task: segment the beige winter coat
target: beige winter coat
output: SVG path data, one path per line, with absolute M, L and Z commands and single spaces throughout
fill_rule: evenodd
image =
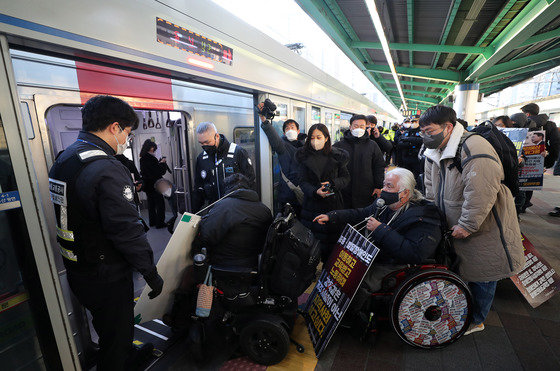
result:
M 456 125 L 444 150 L 426 149 L 425 176 L 426 198 L 433 201 L 445 213 L 449 227 L 458 225 L 472 234 L 467 239 L 454 239 L 456 252 L 461 260 L 459 268 L 461 277 L 468 281 L 495 281 L 512 276 L 520 271 L 525 263 L 520 231 L 513 198 L 509 189 L 501 182 L 504 178 L 501 162 L 496 152 L 489 142 L 479 135 L 472 135 L 466 140 L 461 151 L 462 174 L 454 165 L 449 170 L 464 131 L 463 125 Z

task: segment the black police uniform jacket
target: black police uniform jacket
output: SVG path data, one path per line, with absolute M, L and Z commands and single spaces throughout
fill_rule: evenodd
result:
M 399 136 L 396 142 L 396 162 L 398 166 L 408 169 L 416 176 L 423 172 L 423 162 L 418 156 L 423 144 L 423 140 L 420 136 L 420 128 L 407 128 Z
M 49 188 L 57 219 L 57 238 L 64 263 L 68 271 L 89 275 L 93 278 L 109 282 L 120 279 L 136 269 L 144 276 L 153 275 L 157 272 L 153 258 L 153 254 L 134 202 L 134 188 L 129 170 L 114 157 L 115 152 L 105 141 L 93 134 L 81 130 L 78 140 L 60 154 L 49 173 Z
M 308 149 L 304 146 L 296 151 L 295 158 L 298 163 L 298 183 L 304 194 L 304 199 L 301 214 L 301 220 L 303 224 L 314 232 L 324 233 L 328 233 L 328 229 L 317 223 L 312 223 L 313 219 L 318 215 L 325 213 L 329 211 L 343 208 L 343 202 L 341 190 L 347 187 L 350 181 L 350 175 L 347 168 L 349 157 L 346 151 L 332 146 L 331 153 L 325 154 L 323 150 L 317 151 L 312 149 Z M 321 182 L 328 182 L 333 186 L 334 195 L 323 198 L 315 192 L 321 187 Z
M 247 177 L 253 186 L 255 179 L 255 173 L 250 159 L 246 150 L 234 143 L 231 143 L 220 133 L 220 142 L 215 154 L 209 154 L 204 151 L 198 155 L 196 164 L 194 190 L 192 200 L 192 206 L 193 212 L 199 211 L 203 206 L 205 201 L 212 203 L 225 195 L 224 178 L 235 173 L 240 173 Z
M 255 191 L 246 189 L 238 189 L 227 197 L 221 200 L 211 207 L 207 214 L 201 220 L 196 241 L 197 247 L 207 247 L 211 264 L 216 265 L 231 266 L 247 268 L 253 268 L 257 266 L 258 255 L 262 252 L 268 229 L 272 221 L 272 215 L 270 209 L 259 201 L 259 196 Z
M 420 264 L 434 258 L 436 250 L 442 238 L 442 220 L 437 207 L 432 203 L 424 199 L 416 202 L 410 202 L 408 207 L 399 213 L 391 222 L 387 224 L 394 215 L 388 207 L 384 207 L 377 218 L 382 224 L 372 232 L 373 241 L 380 250 L 379 255 L 375 258 L 376 263 L 391 264 Z M 339 210 L 328 213 L 329 222 L 356 224 L 375 214 L 377 207 L 374 203 L 365 208 L 355 209 Z
M 277 153 L 280 166 L 282 172 L 286 177 L 290 181 L 295 185 L 298 186 L 297 173 L 297 163 L 295 162 L 294 155 L 297 149 L 302 147 L 306 138 L 306 134 L 300 133 L 297 140 L 291 141 L 288 140 L 284 134 L 281 138 L 269 121 L 266 121 L 260 125 L 267 137 L 273 151 Z M 281 205 L 288 203 L 292 205 L 299 205 L 297 198 L 284 179 L 280 176 L 278 196 Z
M 350 184 L 342 190 L 344 202 L 344 208 L 353 208 L 364 207 L 371 204 L 375 198 L 372 195 L 374 190 L 383 188 L 385 161 L 382 153 L 378 145 L 370 139 L 367 133 L 358 139 L 352 135 L 350 129 L 344 133 L 344 139 L 334 144 L 334 147 L 343 149 L 349 154 L 350 158 L 348 168 L 351 178 Z

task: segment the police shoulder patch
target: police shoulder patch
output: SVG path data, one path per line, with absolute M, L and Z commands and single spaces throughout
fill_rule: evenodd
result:
M 122 194 L 125 199 L 130 202 L 133 201 L 134 197 L 134 193 L 132 187 L 129 185 L 125 185 L 123 189 Z
M 202 179 L 205 179 L 207 175 L 207 173 L 204 169 L 203 171 L 202 169 L 201 174 Z
M 250 158 L 247 159 L 247 160 L 250 166 L 251 165 L 252 167 L 252 163 Z

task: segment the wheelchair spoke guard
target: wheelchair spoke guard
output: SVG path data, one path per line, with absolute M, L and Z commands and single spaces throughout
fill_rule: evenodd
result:
M 398 335 L 409 345 L 422 348 L 435 348 L 445 346 L 457 340 L 468 328 L 472 314 L 471 294 L 466 284 L 454 273 L 438 269 L 433 269 L 420 272 L 406 279 L 398 288 L 393 299 L 391 311 L 391 322 Z

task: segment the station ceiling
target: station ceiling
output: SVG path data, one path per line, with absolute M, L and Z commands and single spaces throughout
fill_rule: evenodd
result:
M 479 83 L 481 93 L 489 95 L 560 65 L 560 0 L 296 0 L 299 4 L 388 99 L 399 109 L 404 98 L 409 108 L 423 108 L 445 101 L 458 83 Z M 403 95 L 401 96 L 374 25 L 369 1 L 373 1 L 381 22 Z

